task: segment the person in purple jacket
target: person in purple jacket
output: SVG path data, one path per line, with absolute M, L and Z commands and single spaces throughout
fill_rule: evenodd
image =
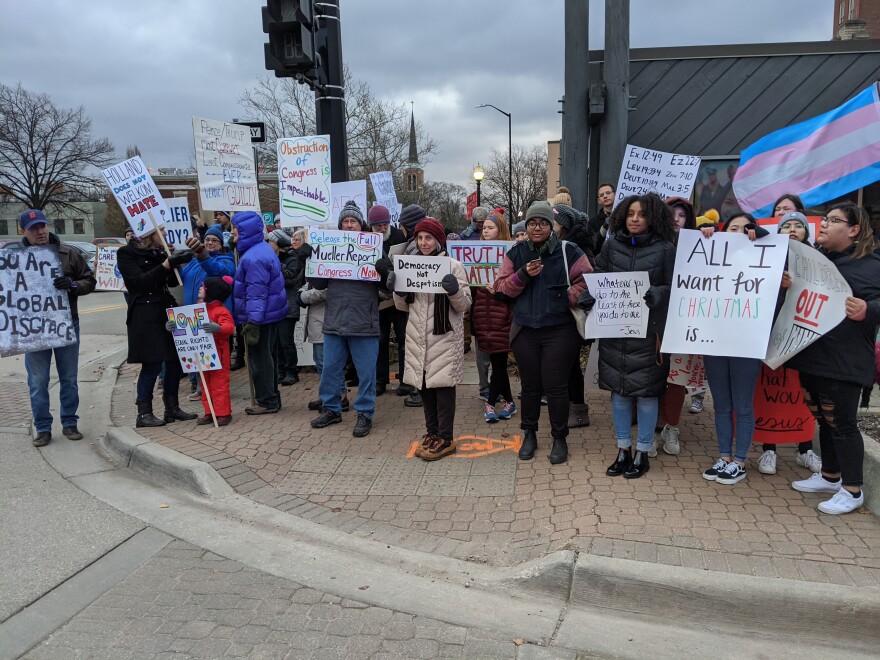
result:
M 264 224 L 260 215 L 251 211 L 235 214 L 233 221 L 232 238 L 240 256 L 238 268 L 235 274 L 234 297 L 234 311 L 236 323 L 243 325 L 242 336 L 249 347 L 248 356 L 248 367 L 252 377 L 257 405 L 244 409 L 248 415 L 276 414 L 282 405 L 276 379 L 277 367 L 274 348 L 278 335 L 279 323 L 288 315 L 288 304 L 279 258 L 264 239 Z

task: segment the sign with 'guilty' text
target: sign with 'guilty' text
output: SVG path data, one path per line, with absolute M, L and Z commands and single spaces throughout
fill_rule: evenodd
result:
M 256 171 L 249 127 L 229 122 L 193 117 L 192 122 L 195 147 L 196 163 L 201 209 L 209 211 L 253 211 L 260 212 Z
M 380 277 L 375 268 L 375 264 L 382 256 L 382 234 L 370 232 L 354 232 L 322 229 L 317 227 L 308 228 L 306 243 L 314 249 L 306 264 L 306 277 L 370 281 L 379 281 Z

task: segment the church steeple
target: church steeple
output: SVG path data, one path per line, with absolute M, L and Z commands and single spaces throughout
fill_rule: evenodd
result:
M 408 163 L 413 166 L 417 166 L 419 164 L 417 147 L 414 117 L 414 109 L 411 113 L 411 122 L 409 144 L 409 156 Z
M 411 113 L 411 118 L 408 161 L 406 167 L 403 171 L 404 187 L 404 192 L 408 193 L 411 199 L 416 200 L 420 199 L 421 194 L 424 184 L 424 172 L 421 167 L 419 162 L 415 123 L 413 110 Z

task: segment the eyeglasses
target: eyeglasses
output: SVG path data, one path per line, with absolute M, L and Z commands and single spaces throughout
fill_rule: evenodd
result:
M 849 225 L 850 224 L 848 220 L 835 217 L 828 217 L 826 216 L 821 218 L 821 223 L 832 224 L 845 224 Z
M 548 228 L 552 225 L 548 220 L 544 219 L 530 219 L 526 224 L 526 228 L 534 228 L 539 227 L 544 228 Z

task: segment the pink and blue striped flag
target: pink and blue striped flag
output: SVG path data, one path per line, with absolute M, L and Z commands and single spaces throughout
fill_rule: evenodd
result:
M 776 131 L 762 138 L 742 151 L 739 167 L 734 178 L 733 189 L 740 207 L 758 217 L 772 216 L 774 201 L 784 194 L 798 194 L 807 207 L 818 205 L 880 180 L 880 99 L 877 82 L 869 87 L 839 107 L 814 118 Z

